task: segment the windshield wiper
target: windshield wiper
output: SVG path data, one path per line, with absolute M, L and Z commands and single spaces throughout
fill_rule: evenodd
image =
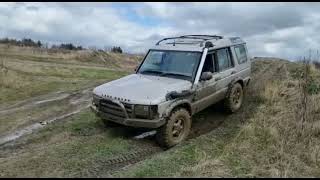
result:
M 140 74 L 147 73 L 152 73 L 157 74 L 161 74 L 164 72 L 152 70 L 146 70 L 139 73 L 142 73 Z
M 166 75 L 173 76 L 180 76 L 190 78 L 191 76 L 186 75 L 182 74 L 170 73 L 162 73 L 161 76 L 168 76 Z

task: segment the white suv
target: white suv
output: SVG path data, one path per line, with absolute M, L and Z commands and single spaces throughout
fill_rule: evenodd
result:
M 226 38 L 221 36 L 211 35 L 187 35 L 179 37 L 167 38 L 161 40 L 152 48 L 148 52 L 134 74 L 106 83 L 95 88 L 93 92 L 93 97 L 92 110 L 107 124 L 111 122 L 129 126 L 153 128 L 157 129 L 157 140 L 159 144 L 165 147 L 171 147 L 181 142 L 188 136 L 191 126 L 191 117 L 196 113 L 221 100 L 224 100 L 225 109 L 230 112 L 235 112 L 240 108 L 243 101 L 243 92 L 250 82 L 251 64 L 248 54 L 246 44 L 241 38 L 237 37 Z

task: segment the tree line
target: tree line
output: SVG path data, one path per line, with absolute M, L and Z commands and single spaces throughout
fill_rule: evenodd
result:
M 34 47 L 38 48 L 55 49 L 74 50 L 85 50 L 87 49 L 81 46 L 77 46 L 71 43 L 62 43 L 57 45 L 55 44 L 53 45 L 49 48 L 47 43 L 44 43 L 39 40 L 37 41 L 33 40 L 30 38 L 24 38 L 20 40 L 19 40 L 12 38 L 13 39 L 7 38 L 0 38 L 0 43 L 5 44 L 19 46 Z M 110 50 L 111 52 L 118 53 L 123 53 L 123 51 L 120 46 L 113 46 Z

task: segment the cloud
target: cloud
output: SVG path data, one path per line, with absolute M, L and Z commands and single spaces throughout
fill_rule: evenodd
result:
M 274 56 L 293 59 L 302 55 L 310 49 L 320 49 L 320 35 L 317 31 L 320 27 L 320 3 L 239 3 L 235 2 L 231 3 L 224 2 L 214 3 L 205 2 L 197 3 L 169 3 L 165 2 L 139 3 L 101 3 L 97 2 L 91 3 L 86 2 L 78 3 L 50 3 L 0 3 L 0 36 L 19 38 L 27 37 L 52 43 L 71 42 L 78 45 L 103 47 L 116 45 L 123 47 L 124 51 L 135 52 L 144 52 L 163 37 L 187 34 L 217 34 L 227 36 L 240 36 L 247 42 L 251 56 Z

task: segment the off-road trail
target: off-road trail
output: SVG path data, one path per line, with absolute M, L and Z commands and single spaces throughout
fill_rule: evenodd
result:
M 92 87 L 70 92 L 59 91 L 31 98 L 6 107 L 0 107 L 0 115 L 7 118 L 11 117 L 18 119 L 15 124 L 3 131 L 0 138 L 0 163 L 0 177 L 7 177 L 106 177 L 122 177 L 125 172 L 132 173 L 150 159 L 167 156 L 189 146 L 201 139 L 212 136 L 228 137 L 221 147 L 226 147 L 231 140 L 236 138 L 238 132 L 246 121 L 255 117 L 259 112 L 262 101 L 257 98 L 270 82 L 281 80 L 285 81 L 291 78 L 287 65 L 287 61 L 274 60 L 254 61 L 252 67 L 252 80 L 245 94 L 245 98 L 242 108 L 236 113 L 231 115 L 224 113 L 221 103 L 214 105 L 195 115 L 192 122 L 192 129 L 187 141 L 169 150 L 162 149 L 156 144 L 154 135 L 157 131 L 141 128 L 135 128 L 120 126 L 104 127 L 101 121 L 92 114 L 88 107 L 91 102 Z M 294 100 L 295 91 L 286 91 L 288 98 Z M 31 162 L 35 162 L 33 166 L 27 167 Z M 234 132 L 229 134 L 228 128 Z
M 12 117 L 14 114 L 23 112 L 27 114 L 31 111 L 35 111 L 37 110 L 46 112 L 45 114 L 37 113 L 32 114 L 27 116 L 20 116 L 17 121 L 21 122 L 24 126 L 19 126 L 11 132 L 4 134 L 2 133 L 0 137 L 0 145 L 1 145 L 14 140 L 22 136 L 29 134 L 38 129 L 42 128 L 48 124 L 58 120 L 64 119 L 79 112 L 84 109 L 89 107 L 91 98 L 91 94 L 92 88 L 91 88 L 71 93 L 65 92 L 57 92 L 48 94 L 22 101 L 8 107 L 0 109 L 0 116 Z M 49 111 L 52 107 L 58 104 L 60 105 L 60 111 Z M 42 108 L 45 107 L 45 109 Z

